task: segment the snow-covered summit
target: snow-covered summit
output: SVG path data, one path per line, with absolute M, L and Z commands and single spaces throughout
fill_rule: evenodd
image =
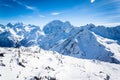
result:
M 44 26 L 43 30 L 45 33 L 46 34 L 55 33 L 53 32 L 58 32 L 58 33 L 62 31 L 66 31 L 67 33 L 67 30 L 72 28 L 73 26 L 67 21 L 68 22 L 63 22 L 59 20 L 55 20 L 51 22 Z

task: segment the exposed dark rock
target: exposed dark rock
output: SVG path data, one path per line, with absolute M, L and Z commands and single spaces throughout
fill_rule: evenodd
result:
M 105 73 L 101 71 L 100 71 L 99 73 Z
M 45 67 L 46 70 L 50 70 L 55 71 L 54 69 L 49 66 Z
M 48 76 L 44 76 L 45 79 L 50 80 L 56 80 L 56 78 L 54 77 Z
M 0 63 L 0 67 L 1 66 L 5 67 L 6 65 L 4 63 Z
M 42 80 L 36 76 L 34 76 L 35 80 Z
M 4 53 L 0 53 L 0 57 L 4 57 Z
M 110 76 L 108 75 L 107 74 L 105 79 L 104 77 L 104 80 L 110 80 Z
M 111 63 L 120 64 L 120 61 L 113 57 L 111 57 Z
M 53 77 L 49 77 L 49 79 L 47 80 L 55 80 L 57 79 Z
M 25 67 L 25 65 L 24 65 L 20 62 L 17 64 L 23 67 Z

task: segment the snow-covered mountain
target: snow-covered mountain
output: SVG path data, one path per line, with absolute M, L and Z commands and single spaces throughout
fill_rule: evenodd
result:
M 105 27 L 104 28 L 99 26 L 96 27 L 95 25 L 91 24 L 85 26 L 79 27 L 74 27 L 68 22 L 67 21 L 67 26 L 66 24 L 65 26 L 66 22 L 56 21 L 52 21 L 43 28 L 44 31 L 46 35 L 46 37 L 44 37 L 41 43 L 42 43 L 42 48 L 48 50 L 56 51 L 62 54 L 71 56 L 79 58 L 90 59 L 96 59 L 113 63 L 120 63 L 120 58 L 119 53 L 120 55 L 120 45 L 118 44 L 119 42 L 120 36 L 120 28 L 119 30 L 120 26 L 114 27 L 109 28 Z M 119 58 L 114 56 L 116 55 L 119 56 L 119 57 Z M 113 48 L 113 47 L 116 47 L 114 51 Z M 106 36 L 101 36 L 103 35 L 102 34 L 107 36 L 105 37 Z M 112 45 L 116 45 L 117 46 L 112 46 Z M 100 32 L 99 30 L 100 28 Z M 103 32 L 102 30 L 103 28 Z M 111 36 L 112 34 L 112 38 Z M 109 31 L 110 30 L 112 31 Z M 108 46 L 110 47 L 107 47 Z M 115 52 L 116 51 L 118 52 Z
M 48 51 L 46 51 L 36 46 L 32 46 L 34 47 L 22 47 L 18 49 L 19 48 L 0 48 L 0 80 L 120 80 L 120 65 L 118 64 L 112 64 L 107 62 L 103 62 L 95 60 L 81 59 L 76 58 L 62 55 L 56 52 Z
M 1 33 L 0 31 L 0 36 L 2 40 L 0 40 L 0 46 L 3 47 L 13 47 L 26 46 L 37 45 L 37 42 L 42 40 L 40 39 L 42 38 L 44 34 L 41 30 L 39 26 L 31 25 L 25 25 L 22 23 L 18 23 L 14 24 L 8 23 L 6 26 L 0 25 L 0 29 Z
M 35 46 L 35 45 L 40 47 L 43 49 L 47 50 L 56 51 L 64 55 L 68 55 L 74 57 L 86 59 L 95 59 L 107 62 L 115 63 L 119 64 L 120 62 L 120 26 L 112 27 L 96 26 L 92 24 L 90 24 L 83 26 L 79 27 L 75 27 L 68 22 L 63 22 L 59 20 L 54 20 L 44 26 L 43 30 L 41 30 L 39 26 L 31 25 L 25 25 L 22 23 L 18 23 L 14 24 L 8 23 L 5 27 L 4 25 L 0 25 L 0 46 L 3 47 L 18 47 L 23 46 L 27 47 L 31 46 Z

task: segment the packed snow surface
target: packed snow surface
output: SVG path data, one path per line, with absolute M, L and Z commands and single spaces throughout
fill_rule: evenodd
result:
M 19 48 L 0 48 L 0 80 L 120 80 L 120 65 L 118 64 L 111 63 L 94 60 L 80 59 L 68 56 L 65 56 L 58 53 L 57 52 L 47 51 L 44 50 L 35 46 L 31 47 L 29 47 L 27 48 L 23 47 Z

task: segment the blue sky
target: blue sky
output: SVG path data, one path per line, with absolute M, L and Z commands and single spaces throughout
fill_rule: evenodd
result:
M 6 24 L 9 22 L 15 23 L 16 22 L 22 22 L 26 24 L 27 24 L 31 23 L 29 24 L 42 25 L 40 26 L 44 25 L 49 22 L 53 20 L 59 20 L 66 21 L 70 21 L 73 25 L 78 26 L 85 25 L 91 23 L 98 25 L 115 25 L 120 24 L 120 0 L 0 0 L 0 23 L 2 24 Z

